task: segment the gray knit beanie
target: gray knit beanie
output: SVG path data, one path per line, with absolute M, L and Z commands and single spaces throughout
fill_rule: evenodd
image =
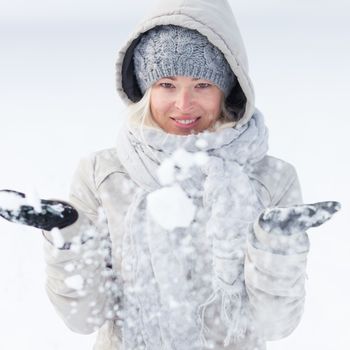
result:
M 188 76 L 212 81 L 216 85 L 224 92 L 225 97 L 229 94 L 235 83 L 235 77 L 229 65 L 221 51 L 208 41 L 208 39 L 197 31 L 173 25 L 162 25 L 154 28 L 144 34 L 134 50 L 134 61 L 135 73 L 142 95 L 155 82 L 162 78 L 170 76 Z

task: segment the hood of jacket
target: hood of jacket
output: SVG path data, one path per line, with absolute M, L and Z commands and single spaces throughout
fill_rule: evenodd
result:
M 240 32 L 230 6 L 227 0 L 161 0 L 150 14 L 143 19 L 119 51 L 116 64 L 116 70 L 117 90 L 123 101 L 128 104 L 138 102 L 142 96 L 134 74 L 133 52 L 143 33 L 157 26 L 171 24 L 196 30 L 204 36 L 223 53 L 237 79 L 237 83 L 225 100 L 226 107 L 234 120 L 239 120 L 236 127 L 247 123 L 255 111 L 254 100 L 254 90 L 248 74 L 248 62 L 246 52 Z

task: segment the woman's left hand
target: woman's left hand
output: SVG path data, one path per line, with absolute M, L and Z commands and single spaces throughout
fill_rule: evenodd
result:
M 319 226 L 332 217 L 334 213 L 335 213 L 341 209 L 340 203 L 335 201 L 324 201 L 326 202 L 321 202 L 310 204 L 297 205 L 289 207 L 278 207 L 266 209 L 259 217 L 259 224 L 264 231 L 289 236 L 300 232 L 304 232 L 310 228 Z

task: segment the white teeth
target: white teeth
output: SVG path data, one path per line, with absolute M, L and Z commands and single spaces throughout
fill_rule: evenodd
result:
M 196 119 L 188 120 L 177 120 L 179 119 L 175 120 L 179 123 L 184 124 L 189 124 L 193 123 Z

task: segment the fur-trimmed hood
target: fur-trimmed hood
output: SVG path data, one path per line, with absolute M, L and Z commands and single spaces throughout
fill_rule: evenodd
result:
M 139 41 L 142 34 L 157 26 L 171 24 L 197 30 L 198 32 L 207 37 L 210 42 L 222 51 L 232 70 L 236 76 L 238 82 L 226 99 L 226 107 L 235 120 L 240 119 L 236 126 L 240 126 L 249 121 L 255 110 L 254 91 L 251 81 L 248 74 L 248 62 L 245 48 L 235 19 L 230 6 L 227 0 L 214 1 L 210 0 L 161 0 L 150 14 L 139 24 L 126 42 L 119 51 L 116 64 L 116 68 L 117 90 L 122 99 L 128 104 L 137 102 L 141 99 L 142 95 L 137 83 L 134 73 L 133 56 L 133 50 Z

